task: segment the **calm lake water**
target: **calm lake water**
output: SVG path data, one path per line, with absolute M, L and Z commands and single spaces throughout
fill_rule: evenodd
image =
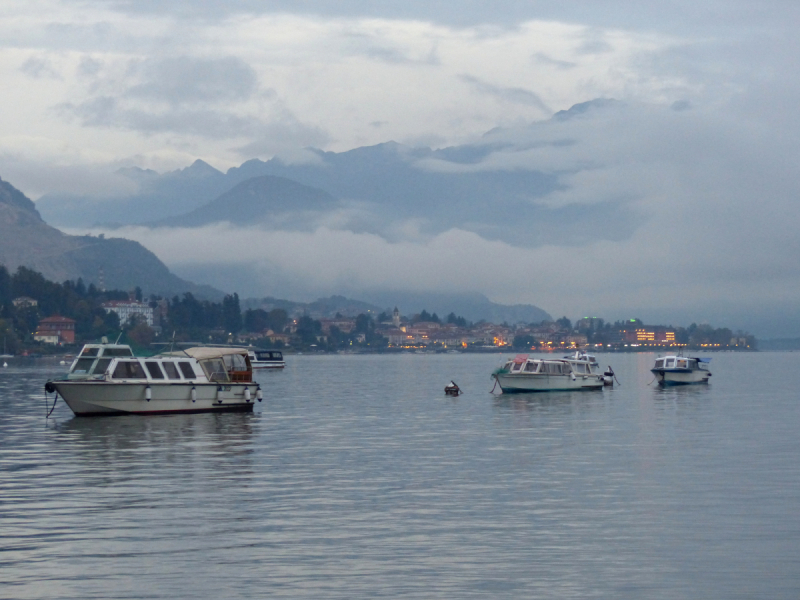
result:
M 259 374 L 266 400 L 252 414 L 100 418 L 75 418 L 62 402 L 46 422 L 43 381 L 65 369 L 51 363 L 14 363 L 0 372 L 0 597 L 50 599 L 410 598 L 797 599 L 800 595 L 800 400 L 793 377 L 800 354 L 787 353 L 713 354 L 711 385 L 662 390 L 649 384 L 654 354 L 599 355 L 601 366 L 612 364 L 622 385 L 601 391 L 492 396 L 490 374 L 502 361 L 502 355 L 289 356 L 285 371 Z M 453 378 L 467 393 L 457 398 L 444 397 L 443 388 Z

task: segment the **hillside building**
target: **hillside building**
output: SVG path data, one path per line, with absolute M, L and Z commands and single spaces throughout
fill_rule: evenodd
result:
M 59 316 L 53 316 L 41 319 L 34 334 L 34 340 L 55 345 L 66 343 L 70 344 L 75 342 L 75 320 Z

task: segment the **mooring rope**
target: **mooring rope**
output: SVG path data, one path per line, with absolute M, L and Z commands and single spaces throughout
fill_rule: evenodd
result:
M 58 391 L 56 391 L 52 408 L 50 408 L 46 415 L 46 420 L 49 419 L 49 418 L 54 410 L 59 396 Z M 46 389 L 44 393 L 45 395 L 46 411 L 47 411 L 49 404 L 48 395 Z

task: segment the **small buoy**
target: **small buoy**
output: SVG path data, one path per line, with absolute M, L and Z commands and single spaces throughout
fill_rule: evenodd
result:
M 245 387 L 244 394 L 245 399 L 248 404 L 251 400 L 251 394 L 249 388 L 250 387 Z
M 191 398 L 192 402 L 196 402 L 197 396 L 197 392 L 195 387 L 193 386 L 191 389 Z
M 67 364 L 65 360 L 61 360 L 59 363 L 59 365 L 63 365 L 62 366 Z
M 152 395 L 152 393 L 150 385 L 147 385 L 145 389 L 145 397 L 147 402 L 151 401 Z
M 257 387 L 256 396 L 258 402 L 261 402 L 263 398 L 263 394 L 259 384 L 259 386 Z
M 3 366 L 5 368 L 9 367 L 8 366 L 8 363 L 4 361 Z

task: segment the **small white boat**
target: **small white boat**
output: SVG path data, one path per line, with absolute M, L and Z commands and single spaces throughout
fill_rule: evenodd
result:
M 531 358 L 526 354 L 521 354 L 508 361 L 492 375 L 504 393 L 575 390 L 603 389 L 603 376 L 597 373 L 594 366 L 588 359 L 581 357 L 576 354 L 573 358 L 557 359 L 543 358 L 539 359 Z
M 660 386 L 666 386 L 708 383 L 711 374 L 709 368 L 710 358 L 688 357 L 669 355 L 664 357 L 658 357 L 655 361 L 655 366 L 651 371 L 655 376 Z
M 564 356 L 564 359 L 585 361 L 589 363 L 594 367 L 599 367 L 599 364 L 595 356 L 587 353 L 585 350 L 578 350 L 572 355 Z
M 256 348 L 252 348 L 248 350 L 248 355 L 253 369 L 281 369 L 285 367 L 285 362 L 282 355 L 282 352 L 277 350 L 264 350 Z
M 129 346 L 117 344 L 87 344 L 72 364 L 68 373 L 63 379 L 49 380 L 44 387 L 48 393 L 57 392 L 77 416 L 102 415 L 219 412 L 252 412 L 255 399 L 261 401 L 262 393 L 259 385 L 252 380 L 252 369 L 246 349 L 217 347 L 195 347 L 145 358 L 136 358 Z

